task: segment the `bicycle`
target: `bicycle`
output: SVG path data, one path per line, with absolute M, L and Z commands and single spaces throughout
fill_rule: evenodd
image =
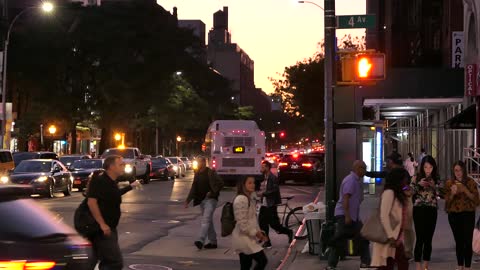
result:
M 289 206 L 288 201 L 292 200 L 295 196 L 289 196 L 285 197 L 280 198 L 282 199 L 282 203 L 277 206 L 285 206 L 283 212 L 281 223 L 282 224 L 286 227 L 290 229 L 295 233 L 293 234 L 297 233 L 298 228 L 303 224 L 304 216 L 303 209 L 302 207 L 298 207 L 292 208 Z M 299 236 L 295 236 L 295 239 L 304 239 L 309 235 L 304 227 L 304 232 Z M 286 203 L 283 203 L 284 199 Z M 287 214 L 287 210 L 289 210 L 288 212 Z

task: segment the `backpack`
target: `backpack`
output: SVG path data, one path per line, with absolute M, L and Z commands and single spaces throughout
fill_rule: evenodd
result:
M 228 236 L 228 235 L 232 234 L 236 224 L 234 213 L 233 203 L 229 202 L 226 202 L 222 209 L 221 220 L 221 236 L 224 237 Z
M 88 198 L 85 198 L 78 207 L 75 211 L 74 216 L 74 226 L 77 232 L 84 237 L 88 238 L 93 236 L 101 231 L 100 227 L 92 215 L 89 209 L 87 202 Z

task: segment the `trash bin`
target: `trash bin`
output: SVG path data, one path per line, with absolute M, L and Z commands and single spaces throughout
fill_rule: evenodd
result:
M 321 240 L 321 223 L 322 225 L 321 214 L 318 212 L 310 212 L 305 215 L 306 220 L 306 224 L 308 235 L 309 253 L 312 255 L 319 255 L 321 252 L 321 244 L 320 246 Z

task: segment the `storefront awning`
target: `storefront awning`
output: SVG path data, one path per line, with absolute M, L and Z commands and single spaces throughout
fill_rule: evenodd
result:
M 447 121 L 445 122 L 444 127 L 447 129 L 475 129 L 476 127 L 476 107 L 475 103 L 464 110 Z

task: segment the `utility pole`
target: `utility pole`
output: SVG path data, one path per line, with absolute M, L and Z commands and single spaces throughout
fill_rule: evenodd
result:
M 2 115 L 1 119 L 0 142 L 0 149 L 3 149 L 5 140 L 6 132 L 6 122 L 7 118 L 6 113 L 6 82 L 5 84 L 6 76 L 6 68 L 7 54 L 6 52 L 8 44 L 7 43 L 7 35 L 8 30 L 3 33 L 3 47 L 4 49 L 1 56 L 2 58 L 2 78 L 1 101 L 2 107 L 1 105 Z M 8 16 L 8 0 L 3 0 L 3 4 L 2 17 L 3 21 L 8 28 L 9 23 Z
M 325 89 L 324 96 L 324 115 L 325 137 L 325 192 L 326 218 L 327 222 L 333 222 L 334 216 L 336 184 L 335 169 L 335 141 L 334 118 L 334 104 L 333 99 L 335 83 L 335 73 L 336 69 L 335 58 L 336 30 L 335 0 L 324 0 L 324 8 L 325 12 L 324 21 L 325 22 L 324 35 L 325 58 L 324 67 L 324 84 Z

